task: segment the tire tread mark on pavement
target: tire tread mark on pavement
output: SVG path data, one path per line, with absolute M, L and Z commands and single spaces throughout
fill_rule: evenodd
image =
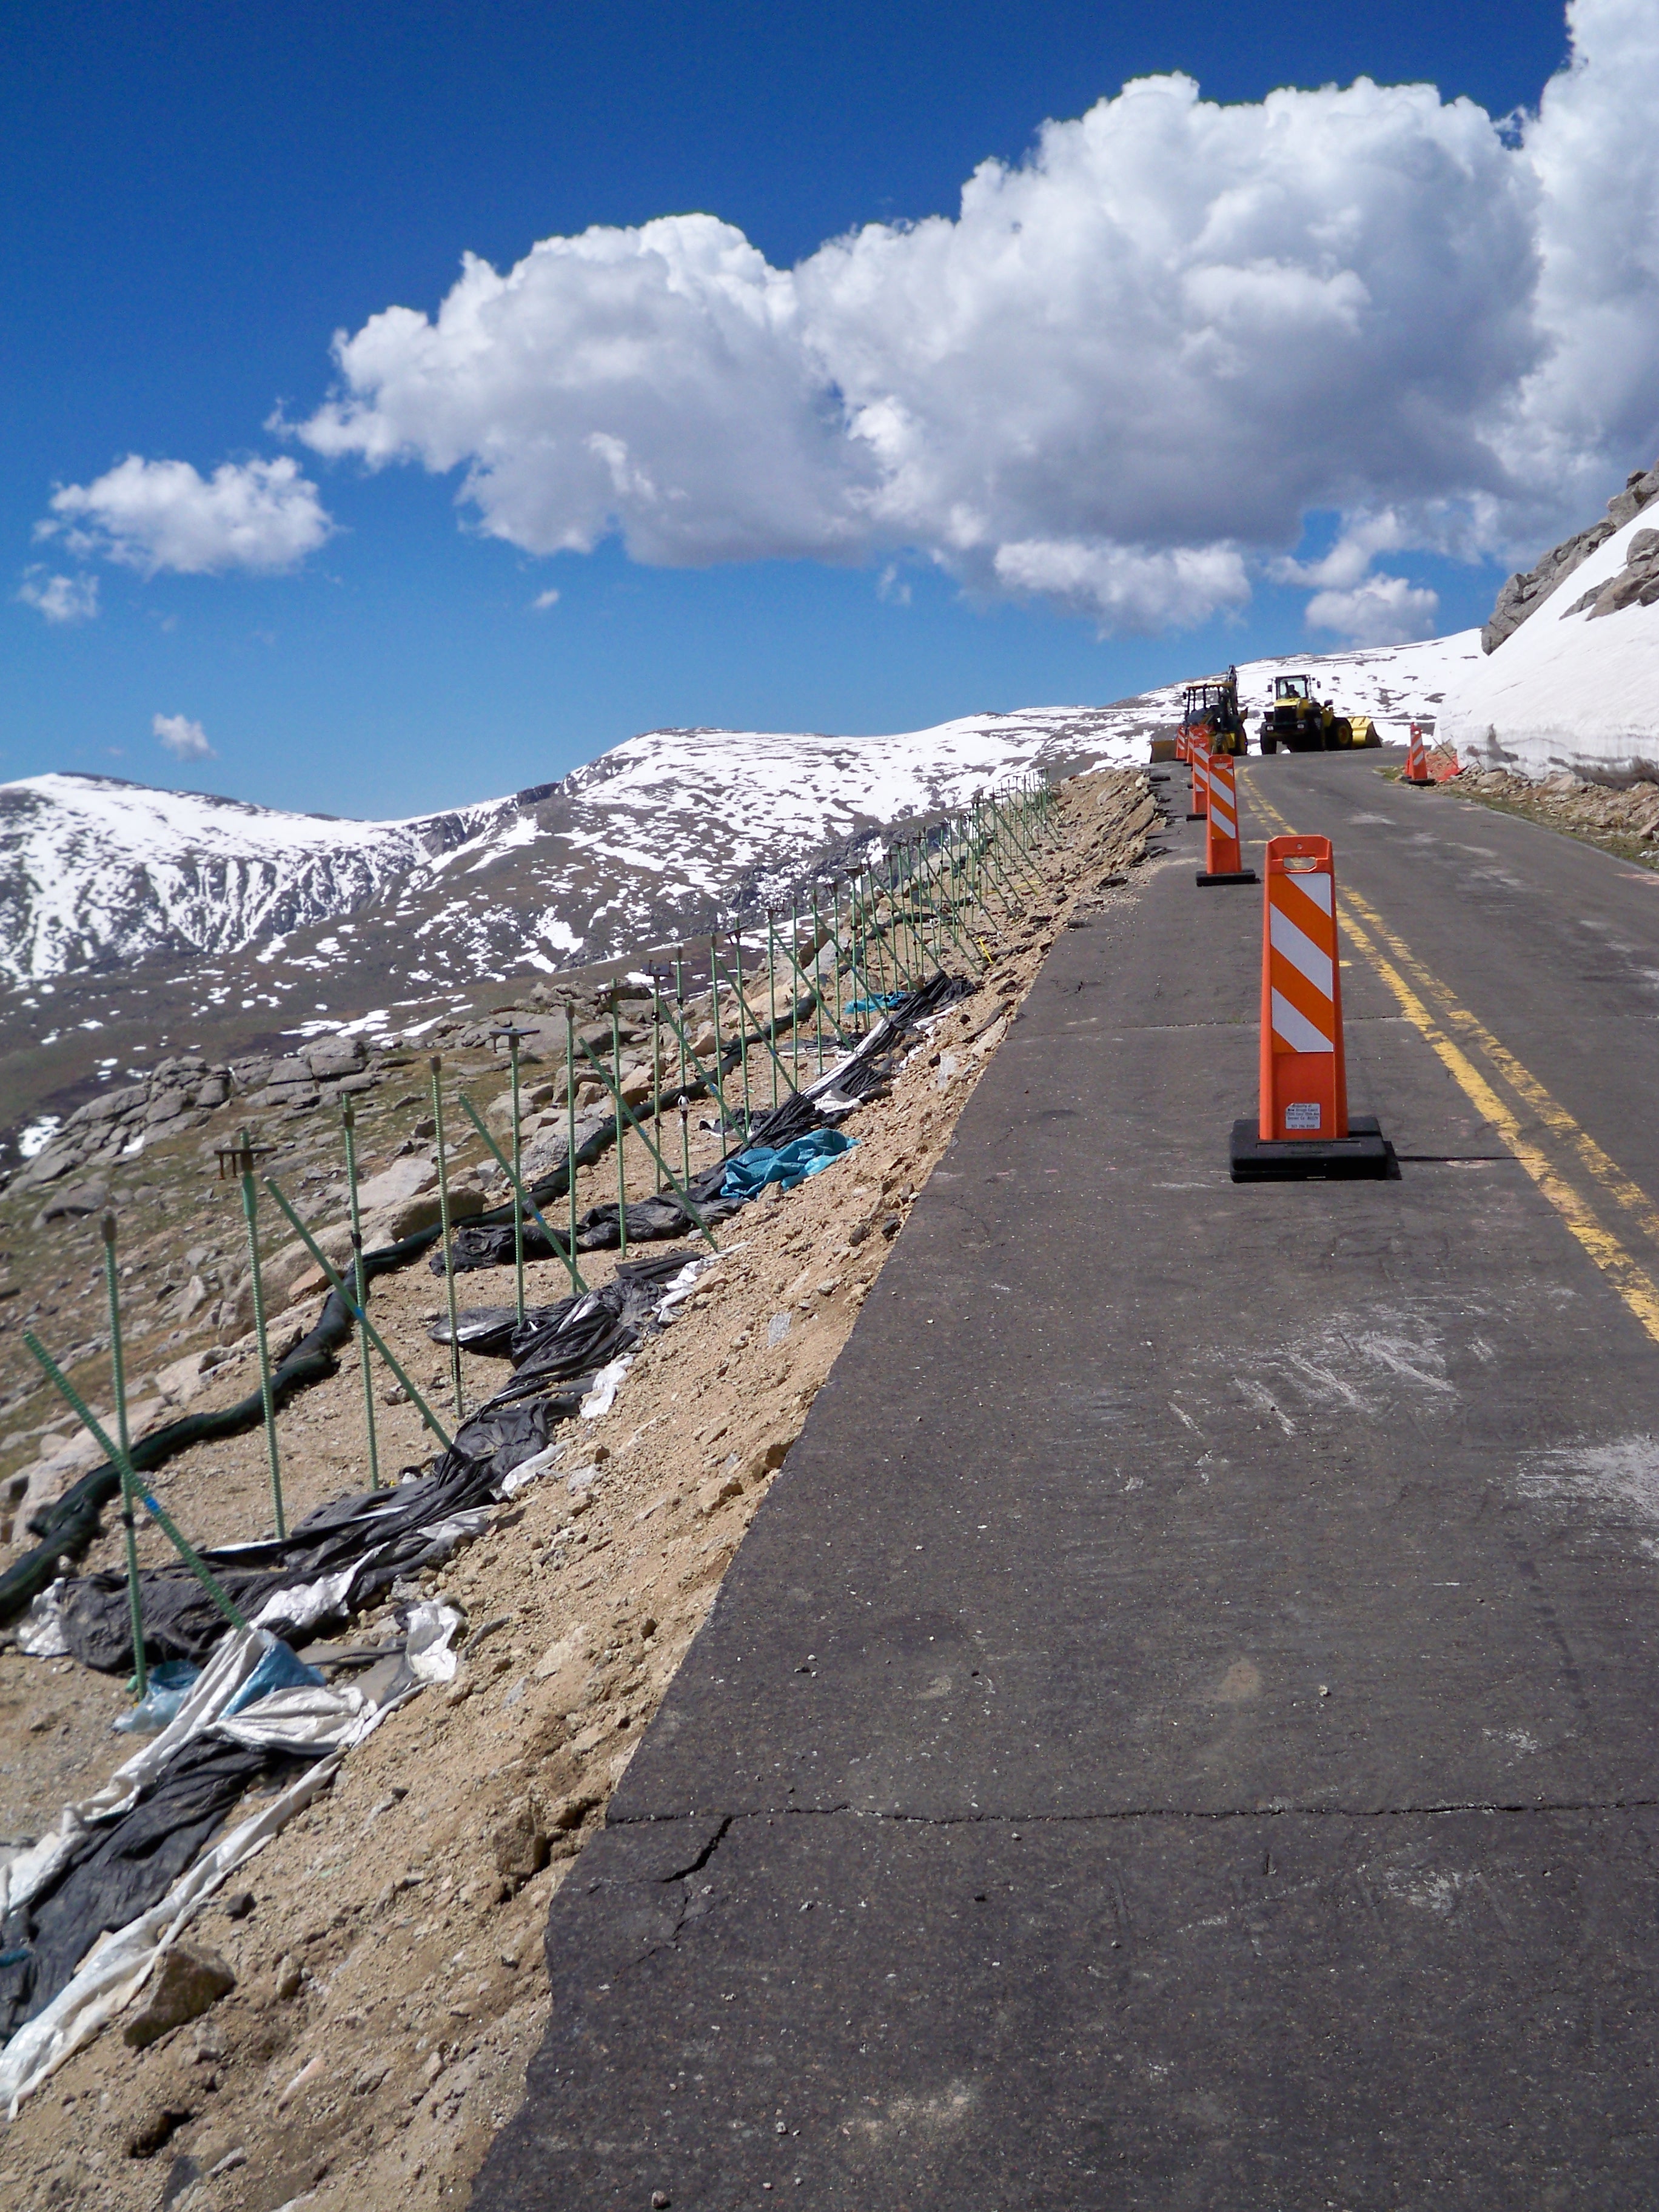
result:
M 1480 1114 L 1494 1127 L 1592 1261 L 1607 1278 L 1635 1319 L 1659 1343 L 1659 1285 L 1559 1170 L 1545 1152 L 1524 1134 L 1518 1117 L 1436 1018 L 1401 969 L 1407 969 L 1447 1010 L 1448 1027 L 1456 1025 L 1489 1059 L 1507 1081 L 1554 1133 L 1568 1141 L 1596 1181 L 1659 1243 L 1659 1216 L 1648 1199 L 1546 1089 L 1382 921 L 1359 896 L 1346 887 L 1338 893 L 1343 929 L 1394 994 L 1401 1007 Z M 1291 827 L 1279 810 L 1252 788 L 1253 803 L 1288 833 Z M 1373 928 L 1401 963 L 1397 967 L 1369 932 Z

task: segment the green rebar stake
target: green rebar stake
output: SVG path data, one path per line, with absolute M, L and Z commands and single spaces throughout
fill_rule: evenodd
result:
M 676 1189 L 686 1214 L 713 1249 L 719 1249 L 701 1212 L 690 1198 L 689 1167 L 684 1185 L 674 1183 L 672 1169 L 659 1154 L 660 1164 Z M 655 1150 L 648 1133 L 629 1107 L 616 1094 L 623 1113 L 649 1149 Z M 605 1074 L 603 1065 L 585 1044 L 582 1048 L 603 1078 Z
M 659 975 L 653 962 L 651 972 L 653 999 L 652 1066 L 652 1095 L 653 1112 L 659 1143 L 661 1136 L 660 1118 L 661 1067 L 660 1054 L 660 1029 L 663 1020 Z M 660 1195 L 662 1188 L 662 1168 L 659 1159 L 654 1172 L 653 1195 Z
M 743 966 L 740 926 L 735 924 L 732 933 L 737 977 L 735 990 L 738 1012 L 738 1040 L 743 1084 L 744 1115 L 744 1136 L 746 1144 L 752 1133 L 752 1115 L 749 1064 L 749 1011 L 742 985 Z M 715 935 L 709 938 L 711 976 L 718 972 Z
M 162 1530 L 223 1617 L 236 1629 L 246 1633 L 250 1626 L 161 1504 L 143 1485 L 126 1453 L 112 1442 L 67 1378 L 31 1332 L 24 1332 L 23 1344 L 95 1441 L 106 1459 Z
M 527 1210 L 556 1255 L 561 1250 L 558 1243 L 528 1192 L 514 1175 L 470 1098 L 461 1092 L 460 1103 L 496 1162 L 514 1185 L 520 1201 Z M 574 1262 L 574 1243 L 569 1255 L 564 1255 L 574 1296 L 586 1295 L 587 1287 Z
M 285 1540 L 286 1532 L 276 1426 L 263 1291 L 258 1223 L 258 1199 L 253 1172 L 256 1151 L 245 1127 L 239 1134 L 235 1164 L 240 1183 L 250 1255 L 250 1269 L 276 1534 L 278 1540 Z
M 722 1161 L 729 1156 L 728 1113 L 724 1094 L 724 1042 L 719 991 L 719 979 L 712 957 L 713 940 L 711 937 L 711 993 L 712 1017 L 715 1036 L 714 1056 L 714 1082 L 720 1129 Z M 684 1043 L 682 1036 L 681 1087 L 684 1085 Z M 660 1116 L 659 1113 L 659 1139 L 660 1136 Z
M 137 1550 L 133 1492 L 127 1477 L 131 1464 L 131 1443 L 127 1412 L 116 1254 L 117 1224 L 113 1213 L 106 1213 L 101 1223 L 110 1319 L 112 1377 L 121 1455 L 121 1518 L 123 1522 L 135 1665 L 135 1695 L 140 1703 L 147 1693 L 148 1678 L 142 1614 L 142 1598 Z
M 349 1097 L 342 1107 L 342 1120 L 348 1179 L 351 1241 L 354 1255 L 355 1282 L 359 1304 L 366 1309 L 368 1297 L 368 1280 L 364 1263 L 355 1146 L 355 1109 Z M 368 1342 L 359 1334 L 359 1350 L 363 1386 L 365 1419 L 372 1490 L 380 1489 L 373 1382 Z
M 626 1171 L 624 1146 L 625 1133 L 621 1097 L 620 1025 L 613 999 L 611 1015 L 612 1048 L 611 1051 L 617 1186 L 619 1258 L 625 1258 L 628 1250 Z
M 441 1080 L 441 1055 L 433 1054 L 428 1061 L 431 1079 L 441 1213 L 441 1240 L 450 1334 L 450 1360 L 452 1388 L 458 1419 L 465 1417 L 465 1407 L 452 1243 Z M 519 1317 L 522 1318 L 521 1293 Z
M 775 1114 L 779 1103 L 778 1078 L 781 1065 L 775 1048 L 777 1017 L 776 997 L 775 940 L 773 910 L 769 907 L 766 910 L 768 957 L 769 1025 L 773 1048 L 771 1079 L 772 1109 Z
M 831 876 L 831 892 L 830 940 L 833 950 L 835 995 L 836 999 L 835 1027 L 839 1036 L 846 1034 L 842 1018 L 842 953 L 840 927 L 839 878 Z
M 574 1006 L 568 1000 L 564 1008 L 567 1027 L 567 1175 L 569 1223 L 568 1258 L 573 1273 L 575 1268 L 578 1209 L 577 1181 L 575 1035 Z
M 370 1340 L 420 1413 L 424 1425 L 435 1434 L 447 1450 L 453 1441 L 369 1319 L 364 1308 L 353 1298 L 338 1273 L 326 1257 L 273 1177 L 265 1177 L 265 1186 L 366 1338 Z
M 689 1105 L 686 1098 L 682 1095 L 678 1101 L 678 1112 L 681 1124 L 684 1177 L 684 1186 L 689 1189 L 690 1180 L 690 1147 L 689 1139 Z

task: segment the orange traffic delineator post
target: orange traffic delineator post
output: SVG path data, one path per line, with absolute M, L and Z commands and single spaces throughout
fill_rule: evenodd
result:
M 1255 871 L 1243 867 L 1238 824 L 1236 765 L 1232 757 L 1219 753 L 1212 756 L 1207 764 L 1208 799 L 1205 867 L 1194 879 L 1200 887 L 1255 884 L 1260 879 Z
M 1332 845 L 1324 837 L 1290 836 L 1270 839 L 1266 852 L 1258 1116 L 1235 1122 L 1231 1140 L 1231 1173 L 1235 1181 L 1385 1178 L 1392 1170 L 1393 1154 L 1374 1117 L 1348 1115 Z
M 1416 721 L 1410 724 L 1407 758 L 1403 781 L 1418 787 L 1429 787 L 1433 781 L 1429 768 L 1421 730 Z
M 1207 813 L 1208 776 L 1211 757 L 1207 749 L 1199 738 L 1189 739 L 1188 757 L 1191 773 L 1191 793 L 1190 809 L 1187 818 L 1190 821 L 1206 819 Z

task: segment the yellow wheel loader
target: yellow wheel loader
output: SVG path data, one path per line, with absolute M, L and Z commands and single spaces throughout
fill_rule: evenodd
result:
M 1331 702 L 1318 700 L 1307 674 L 1274 677 L 1273 703 L 1264 710 L 1259 730 L 1259 742 L 1263 754 L 1275 753 L 1282 744 L 1286 750 L 1296 752 L 1380 746 L 1382 740 L 1370 716 L 1338 716 Z

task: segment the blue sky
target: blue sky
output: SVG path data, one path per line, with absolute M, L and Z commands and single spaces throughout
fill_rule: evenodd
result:
M 545 781 L 640 729 L 668 723 L 880 732 L 1031 702 L 1109 698 L 1231 657 L 1480 620 L 1513 551 L 1650 459 L 1651 400 L 1616 380 L 1537 394 L 1553 341 L 1510 316 L 1539 217 L 1498 135 L 1443 112 L 1377 118 L 1331 100 L 1255 119 L 1274 88 L 1428 82 L 1498 116 L 1535 104 L 1568 46 L 1557 5 L 1234 6 L 716 8 L 14 8 L 0 49 L 0 174 L 6 206 L 0 507 L 12 579 L 1 602 L 0 775 L 92 769 L 325 811 L 402 814 Z M 558 262 L 549 305 L 492 338 L 507 367 L 482 386 L 462 347 L 431 365 L 424 330 L 370 331 L 345 387 L 329 347 L 397 304 L 436 319 L 468 252 L 506 273 L 539 241 L 701 212 L 733 228 L 670 240 L 688 271 L 631 295 L 627 389 L 603 363 L 545 416 L 541 394 L 615 337 L 604 268 Z M 1216 121 L 1171 100 L 1051 146 L 1029 203 L 1005 191 L 995 221 L 1069 267 L 1067 228 L 1145 170 L 1150 198 L 1125 228 L 1109 313 L 1091 296 L 1055 337 L 1051 275 L 1000 303 L 992 249 L 952 224 L 977 165 L 1024 161 L 1044 118 L 1076 119 L 1133 78 L 1182 71 L 1238 116 Z M 128 454 L 211 472 L 283 460 L 313 493 L 264 479 L 290 538 L 169 553 L 154 514 L 169 483 L 145 477 L 143 519 L 98 487 Z M 1284 202 L 1286 143 L 1308 131 L 1307 204 L 1228 254 L 1172 246 L 1161 275 L 1138 265 L 1146 238 L 1208 224 L 1231 177 Z M 1400 427 L 1353 365 L 1383 354 L 1410 307 L 1380 311 L 1405 239 L 1415 248 L 1466 185 L 1469 200 L 1399 296 L 1426 302 L 1401 358 L 1425 362 L 1458 325 Z M 1156 364 L 1176 287 L 1185 304 L 1180 348 L 1225 348 L 1201 410 L 1161 418 Z M 1286 289 L 1283 345 L 1237 323 L 1237 286 L 1286 268 L 1316 239 L 1315 322 Z M 746 316 L 777 316 L 755 357 L 732 358 L 720 320 L 737 232 Z M 1400 200 L 1419 145 L 1461 183 Z M 882 253 L 825 258 L 823 243 L 874 223 Z M 1599 97 L 1632 74 L 1609 20 Z M 1548 450 L 1550 481 L 1517 489 L 1527 453 Z M 1089 377 L 1103 377 L 1101 444 L 1089 447 Z M 1370 149 L 1351 185 L 1343 146 L 1356 131 Z M 1210 421 L 1226 424 L 1224 450 L 1194 452 Z M 1302 394 L 1279 388 L 1297 357 L 1310 367 Z M 695 354 L 686 404 L 662 402 Z M 1301 410 L 1310 461 L 1285 447 Z M 1554 175 L 1541 133 L 1528 174 Z M 545 453 L 584 455 L 580 483 Z M 796 299 L 768 277 L 803 265 Z

